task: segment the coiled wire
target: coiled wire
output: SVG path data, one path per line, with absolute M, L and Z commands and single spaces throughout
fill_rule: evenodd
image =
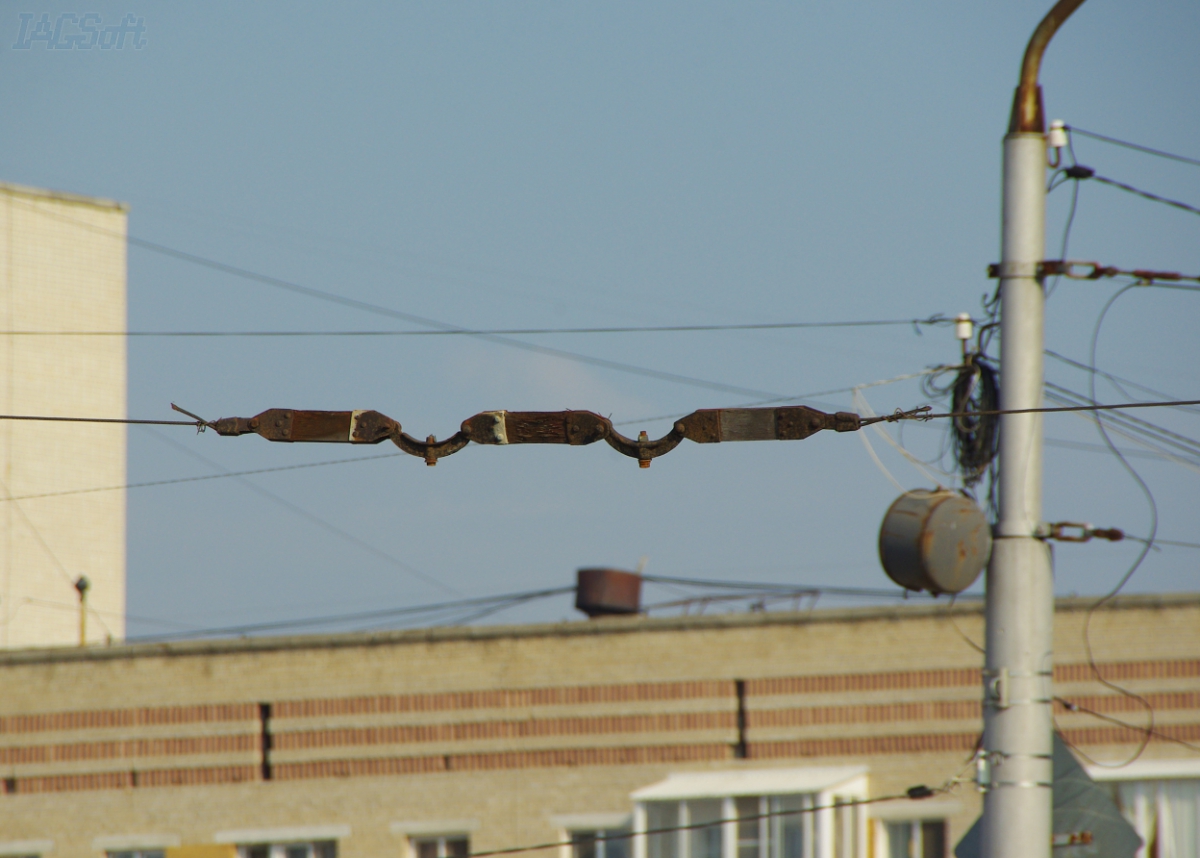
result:
M 999 418 L 995 415 L 954 417 L 952 431 L 955 455 L 965 486 L 972 486 L 981 480 L 996 457 L 998 448 Z M 953 413 L 994 411 L 999 409 L 999 388 L 996 368 L 979 354 L 973 353 L 965 356 L 963 364 L 951 388 Z

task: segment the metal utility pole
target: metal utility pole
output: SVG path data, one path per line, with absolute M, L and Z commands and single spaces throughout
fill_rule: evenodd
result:
M 979 784 L 985 789 L 982 840 L 984 858 L 1050 858 L 1052 849 L 1053 754 L 1052 661 L 1054 593 L 1050 552 L 1042 534 L 1043 422 L 1041 414 L 1004 414 L 1001 418 L 999 458 L 999 510 L 986 586 L 986 652 L 983 753 Z M 1060 0 L 1037 27 L 1026 49 L 1009 127 L 1003 146 L 1002 260 L 1000 267 L 1001 325 L 1001 410 L 1040 408 L 1043 394 L 1044 294 L 1040 265 L 1044 259 L 1045 186 L 1047 161 L 1044 112 L 1038 76 L 1042 56 L 1053 34 L 1084 0 Z

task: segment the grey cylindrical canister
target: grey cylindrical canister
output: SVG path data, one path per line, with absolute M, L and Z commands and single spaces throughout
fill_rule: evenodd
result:
M 879 535 L 879 555 L 885 571 L 893 581 L 906 589 L 955 594 L 971 587 L 987 563 L 991 549 L 991 533 L 986 516 L 972 500 L 956 492 L 945 490 L 917 490 L 905 494 L 894 502 L 885 516 Z

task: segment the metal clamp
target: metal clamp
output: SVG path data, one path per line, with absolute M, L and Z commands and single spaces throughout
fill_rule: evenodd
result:
M 1052 704 L 1053 700 L 1049 697 L 1040 698 L 1036 697 L 1013 699 L 1011 695 L 1011 679 L 1035 679 L 1052 677 L 1052 671 L 1011 671 L 1005 667 L 992 670 L 982 670 L 985 691 L 984 706 L 1000 710 L 1015 706 L 1033 704 Z
M 1125 533 L 1120 528 L 1095 528 L 1089 523 L 1060 522 L 1056 523 L 1045 523 L 1039 527 L 1037 537 L 1045 539 L 1053 539 L 1057 541 L 1081 543 L 1090 541 L 1093 537 L 1115 542 L 1125 539 Z M 1067 533 L 1068 529 L 1075 529 L 1078 533 Z
M 1138 284 L 1148 284 L 1157 281 L 1177 282 L 1182 281 L 1200 282 L 1200 277 L 1175 272 L 1144 269 L 1123 269 L 1090 261 L 1068 260 L 1044 260 L 1036 263 L 1022 262 L 992 263 L 988 265 L 987 274 L 989 278 L 1035 277 L 1040 280 L 1048 276 L 1061 276 L 1077 280 L 1095 280 L 1120 276 L 1133 277 Z
M 995 671 L 985 671 L 985 705 L 991 705 L 998 709 L 1006 709 L 1011 705 L 1009 691 L 1010 693 L 1009 674 L 1007 668 L 1001 668 Z

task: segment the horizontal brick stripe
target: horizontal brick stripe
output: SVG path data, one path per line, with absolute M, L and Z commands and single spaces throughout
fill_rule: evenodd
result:
M 979 668 L 963 668 L 937 670 L 801 676 L 748 680 L 746 684 L 746 693 L 750 696 L 780 695 L 933 688 L 979 685 L 981 681 L 981 673 Z
M 183 768 L 141 771 L 128 771 L 87 774 L 43 776 L 11 779 L 6 782 L 5 791 L 20 794 L 172 786 L 232 783 L 254 781 L 260 779 L 260 767 L 252 765 L 199 768 Z
M 677 745 L 613 748 L 587 748 L 449 756 L 450 770 L 480 770 L 595 765 L 617 765 L 712 761 L 733 759 L 733 746 L 728 744 L 706 744 L 702 745 Z
M 156 739 L 77 743 L 15 747 L 0 747 L 0 764 L 7 765 L 148 757 L 155 757 L 217 753 L 258 752 L 261 748 L 261 734 L 249 735 L 228 735 L 200 737 L 180 737 Z
M 185 768 L 154 770 L 135 773 L 136 787 L 154 787 L 238 783 L 261 780 L 261 767 L 257 765 L 235 765 L 203 768 Z
M 132 786 L 131 772 L 106 772 L 101 773 L 65 775 L 25 778 L 14 778 L 6 781 L 5 792 L 22 794 L 32 793 L 76 791 L 107 789 L 119 789 Z
M 609 765 L 651 764 L 724 760 L 733 758 L 732 746 L 727 744 L 704 744 L 633 747 L 565 749 L 373 759 L 358 759 L 279 764 L 273 767 L 275 779 L 281 780 L 418 773 Z
M 1129 680 L 1191 678 L 1200 677 L 1200 660 L 1147 661 L 1098 663 L 1097 670 L 1103 678 L 1110 681 Z M 1057 665 L 1054 670 L 1054 678 L 1056 682 L 1086 682 L 1094 680 L 1095 675 L 1088 664 Z
M 982 717 L 981 703 L 977 701 L 934 701 L 928 702 L 869 705 L 832 706 L 789 709 L 752 710 L 747 713 L 747 727 L 752 728 L 891 722 L 900 721 L 977 719 Z
M 978 719 L 983 716 L 980 701 L 930 701 L 910 703 L 813 707 L 786 709 L 751 710 L 747 714 L 747 727 L 754 728 L 895 722 L 900 721 Z M 1071 695 L 1068 699 L 1078 705 L 1101 713 L 1145 711 L 1144 699 L 1156 711 L 1200 709 L 1200 692 L 1181 692 L 1177 693 L 1149 693 L 1133 697 L 1116 694 L 1083 696 Z M 1061 704 L 1055 704 L 1058 714 L 1069 714 L 1070 710 Z
M 1146 712 L 1146 702 L 1155 710 L 1167 710 L 1200 709 L 1200 692 L 1164 693 L 1144 693 L 1134 697 L 1118 694 L 1096 695 L 1067 695 L 1065 699 L 1081 707 L 1103 713 L 1124 712 Z M 1070 711 L 1062 703 L 1055 703 L 1056 712 L 1065 713 Z
M 486 708 L 523 708 L 543 706 L 731 698 L 735 694 L 733 681 L 715 680 L 512 690 L 500 690 L 326 698 L 275 702 L 272 713 L 275 719 L 438 711 L 456 711 Z M 217 704 L 73 711 L 0 716 L 0 734 L 8 734 L 258 720 L 258 703 Z M 935 670 L 821 675 L 746 680 L 746 692 L 750 696 L 876 691 L 979 686 L 980 671 L 972 667 Z M 1200 677 L 1200 659 L 1167 661 L 1114 662 L 1097 665 L 1101 675 L 1109 681 L 1192 678 Z M 1054 673 L 1055 682 L 1090 682 L 1095 676 L 1087 663 L 1056 666 Z
M 751 759 L 764 759 L 923 753 L 934 752 L 970 752 L 979 740 L 979 732 L 886 736 L 872 736 L 752 743 L 747 747 L 747 757 Z
M 855 737 L 775 742 L 750 743 L 746 757 L 753 759 L 767 759 L 842 756 L 864 756 L 903 753 L 968 752 L 975 748 L 980 738 L 980 732 L 895 736 Z M 1061 730 L 1064 740 L 1073 745 L 1107 745 L 1140 743 L 1145 737 L 1145 731 L 1120 727 L 1105 727 Z M 1154 729 L 1160 736 L 1151 736 L 1151 743 L 1168 743 L 1168 738 L 1186 741 L 1200 740 L 1200 724 L 1158 726 Z
M 916 689 L 973 686 L 981 682 L 980 670 L 973 668 L 803 676 L 747 680 L 746 694 L 753 696 Z M 1175 660 L 1101 663 L 1096 666 L 1100 676 L 1109 681 L 1200 677 L 1200 660 Z M 1054 672 L 1054 682 L 1095 682 L 1095 675 L 1088 664 L 1056 665 Z
M 273 768 L 274 780 L 296 780 L 317 778 L 398 775 L 443 772 L 612 765 L 642 765 L 733 760 L 734 748 L 726 743 L 689 745 L 564 749 L 372 759 L 349 759 L 276 764 Z M 748 759 L 791 759 L 947 752 L 966 753 L 976 748 L 979 732 L 857 737 L 776 742 L 751 743 L 747 750 Z M 21 793 L 55 792 L 251 782 L 260 780 L 259 766 L 222 766 L 18 778 L 5 781 L 5 791 Z M 1062 732 L 1068 743 L 1089 746 L 1138 743 L 1144 736 L 1142 730 L 1119 728 L 1070 729 Z M 1158 727 L 1160 734 L 1184 741 L 1200 740 L 1200 723 Z M 1160 737 L 1152 737 L 1154 743 L 1166 741 Z
M 1140 744 L 1145 737 L 1145 731 L 1141 729 L 1118 727 L 1098 727 L 1094 728 L 1069 729 L 1060 731 L 1066 741 L 1073 745 Z M 1154 730 L 1158 735 L 1151 737 L 1151 743 L 1168 743 L 1166 738 L 1189 742 L 1200 740 L 1200 724 L 1174 724 L 1172 725 L 1155 725 Z
M 415 774 L 447 771 L 446 758 L 442 756 L 426 756 L 422 757 L 393 757 L 389 758 L 315 761 L 299 763 L 282 763 L 273 765 L 273 779 L 286 780 L 333 777 L 377 776 Z
M 737 719 L 731 711 L 648 715 L 537 719 L 335 729 L 274 733 L 273 746 L 278 750 L 303 750 L 337 747 L 533 738 L 552 736 L 577 736 L 735 729 Z M 8 747 L 0 747 L 0 765 L 42 764 L 74 761 L 233 753 L 258 753 L 261 749 L 261 734 L 244 734 Z M 929 701 L 910 703 L 814 707 L 748 711 L 747 728 L 758 729 L 931 720 L 978 720 L 983 715 L 978 701 Z M 1141 712 L 1145 707 L 1139 699 L 1113 694 L 1070 697 L 1071 702 L 1101 713 Z M 1157 711 L 1200 709 L 1200 691 L 1141 695 Z M 1060 715 L 1070 712 L 1061 704 L 1055 705 Z
M 649 702 L 669 700 L 734 697 L 736 692 L 733 681 L 708 681 L 673 682 L 508 690 L 497 690 L 311 699 L 277 702 L 273 708 L 273 718 L 288 718 L 496 708 L 520 708 L 557 705 L 579 705 L 621 702 Z
M 516 721 L 492 721 L 423 725 L 409 725 L 363 728 L 349 728 L 277 733 L 273 735 L 273 749 L 289 750 L 344 746 L 508 739 L 571 735 L 599 735 L 619 733 L 655 733 L 736 728 L 736 714 L 731 712 L 702 712 L 654 715 L 608 716 L 572 718 L 531 719 Z
M 121 709 L 91 710 L 0 716 L 0 734 L 56 731 L 197 723 L 258 720 L 258 704 L 217 704 L 213 705 L 199 705 Z

